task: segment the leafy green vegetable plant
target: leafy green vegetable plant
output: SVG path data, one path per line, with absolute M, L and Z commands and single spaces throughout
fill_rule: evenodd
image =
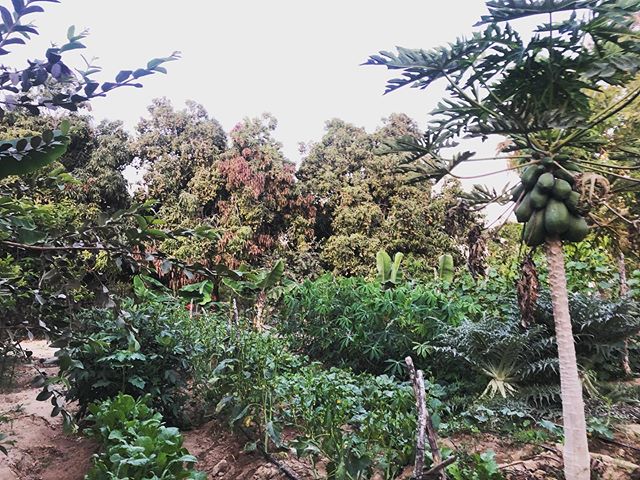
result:
M 504 478 L 498 467 L 495 457 L 495 452 L 489 450 L 484 452 L 471 454 L 462 453 L 458 453 L 459 459 L 452 465 L 447 468 L 446 473 L 454 480 L 500 480 Z
M 93 424 L 87 433 L 98 440 L 103 446 L 101 452 L 95 455 L 93 465 L 85 478 L 89 480 L 125 479 L 134 480 L 179 480 L 183 479 L 200 480 L 207 479 L 205 474 L 194 471 L 193 467 L 197 460 L 182 445 L 183 440 L 177 428 L 164 426 L 161 415 L 148 406 L 148 398 L 135 399 L 128 395 L 120 394 L 114 398 L 89 406 L 90 416 L 86 419 Z
M 183 423 L 187 421 L 182 409 L 186 396 L 183 390 L 190 375 L 191 368 L 187 352 L 198 350 L 197 341 L 186 336 L 183 330 L 185 319 L 189 317 L 183 310 L 158 303 L 134 304 L 130 301 L 125 301 L 119 314 L 110 309 L 97 309 L 84 311 L 80 316 L 84 329 L 65 341 L 66 346 L 57 352 L 60 364 L 60 375 L 70 386 L 66 396 L 69 401 L 78 400 L 81 416 L 90 403 L 106 399 L 121 393 L 129 394 L 136 398 L 149 394 L 155 407 L 172 423 Z
M 327 460 L 327 478 L 339 480 L 369 479 L 373 471 L 381 472 L 384 479 L 393 479 L 412 458 L 416 419 L 414 401 L 411 386 L 386 375 L 354 374 L 349 369 L 339 368 L 324 369 L 319 363 L 312 363 L 306 357 L 292 353 L 284 338 L 268 333 L 255 331 L 245 318 L 240 318 L 240 324 L 231 323 L 222 315 L 204 315 L 191 324 L 204 342 L 202 353 L 198 355 L 195 387 L 212 407 L 212 413 L 225 416 L 232 425 L 252 429 L 265 449 L 294 448 L 300 456 L 307 457 L 314 463 L 322 459 Z M 430 406 L 436 424 L 443 407 L 439 399 L 442 394 L 441 387 L 429 384 Z M 298 435 L 286 445 L 281 434 L 285 428 L 292 428 Z
M 425 344 L 427 350 L 433 339 L 448 325 L 457 324 L 480 307 L 473 296 L 443 288 L 443 283 L 437 280 L 425 285 L 398 284 L 392 289 L 382 289 L 380 283 L 357 277 L 345 278 L 325 275 L 314 281 L 305 281 L 285 297 L 281 315 L 281 330 L 289 334 L 294 348 L 299 349 L 311 356 L 333 365 L 346 365 L 358 371 L 403 374 L 401 362 L 418 345 Z

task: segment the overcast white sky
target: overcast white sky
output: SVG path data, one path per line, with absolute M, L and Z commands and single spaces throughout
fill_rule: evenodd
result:
M 26 49 L 13 48 L 12 61 L 26 53 L 41 57 L 49 42 L 63 42 L 68 25 L 90 29 L 91 35 L 84 43 L 89 47 L 82 54 L 99 57 L 98 63 L 104 70 L 99 78 L 110 81 L 120 69 L 130 69 L 145 65 L 147 60 L 178 50 L 182 52 L 182 60 L 168 64 L 169 74 L 144 77 L 144 89 L 121 89 L 92 102 L 95 118 L 121 119 L 131 129 L 144 114 L 152 98 L 165 95 L 179 108 L 187 98 L 200 102 L 228 131 L 243 117 L 272 112 L 280 122 L 276 133 L 288 158 L 299 161 L 298 143 L 321 139 L 326 119 L 338 117 L 372 131 L 391 112 L 405 112 L 424 126 L 429 112 L 444 92 L 438 87 L 426 92 L 407 88 L 383 97 L 385 83 L 391 74 L 382 67 L 359 66 L 371 54 L 401 46 L 416 48 L 431 48 L 471 32 L 472 26 L 485 11 L 484 0 L 326 0 L 322 1 L 278 0 L 236 0 L 232 1 L 172 0 L 62 0 L 61 4 L 44 4 L 47 13 L 31 15 L 42 34 Z M 474 163 L 464 173 L 492 170 L 499 166 Z M 494 152 L 495 141 L 486 145 L 471 145 L 485 154 Z M 503 184 L 506 178 L 502 175 L 481 181 L 494 185 Z M 68 55 L 68 63 L 74 65 L 74 55 Z

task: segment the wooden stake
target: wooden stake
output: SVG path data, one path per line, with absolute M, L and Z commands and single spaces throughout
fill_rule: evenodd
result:
M 443 464 L 441 454 L 437 442 L 438 438 L 429 413 L 426 407 L 425 389 L 423 372 L 415 368 L 412 358 L 409 356 L 404 358 L 409 370 L 410 379 L 412 383 L 415 396 L 418 415 L 418 423 L 416 435 L 416 453 L 414 469 L 414 479 L 421 480 L 425 477 L 424 468 L 425 434 L 426 431 L 432 455 L 434 467 L 428 472 L 433 473 L 440 469 L 439 476 L 441 480 L 447 480 L 447 476 L 443 469 L 449 463 Z
M 623 252 L 619 252 L 618 262 L 620 282 L 619 288 L 620 296 L 623 298 L 627 296 L 629 292 L 626 271 L 625 256 Z M 622 368 L 625 375 L 629 377 L 633 373 L 630 365 L 629 352 L 629 338 L 625 338 L 623 343 L 622 360 Z

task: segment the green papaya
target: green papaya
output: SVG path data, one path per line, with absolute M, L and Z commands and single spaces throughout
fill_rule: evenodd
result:
M 533 212 L 533 208 L 531 204 L 531 192 L 526 194 L 520 202 L 515 209 L 514 212 L 518 222 L 523 223 L 528 221 L 531 216 Z
M 566 162 L 561 165 L 565 168 L 565 169 L 570 171 L 581 172 L 582 170 L 582 168 L 577 164 L 573 162 Z
M 565 204 L 571 213 L 577 214 L 579 210 L 580 194 L 575 191 L 571 191 L 565 200 Z
M 589 228 L 586 221 L 584 217 L 575 215 L 569 215 L 569 219 L 567 223 L 568 227 L 562 236 L 563 240 L 571 242 L 578 242 L 582 240 L 587 236 L 589 232 Z
M 552 190 L 552 194 L 556 199 L 563 200 L 567 199 L 572 192 L 572 188 L 570 184 L 566 180 L 560 179 L 556 179 Z
M 554 159 L 551 157 L 543 157 L 540 162 L 542 163 L 540 164 L 546 167 L 551 167 L 554 163 Z
M 555 181 L 553 174 L 549 172 L 541 174 L 537 181 L 536 186 L 539 189 L 543 192 L 549 192 L 553 188 Z
M 548 195 L 543 192 L 537 187 L 530 192 L 530 199 L 531 205 L 536 211 L 545 207 L 548 201 Z
M 516 202 L 520 200 L 521 197 L 524 192 L 524 185 L 521 183 L 518 184 L 511 189 L 511 197 L 512 201 Z
M 545 241 L 546 233 L 544 223 L 544 211 L 535 211 L 530 219 L 525 225 L 523 235 L 523 239 L 526 245 L 533 247 L 535 247 L 541 244 Z
M 576 181 L 574 176 L 566 170 L 558 169 L 554 172 L 554 175 L 557 179 L 561 179 L 567 181 L 570 185 L 574 185 Z
M 544 223 L 547 234 L 552 235 L 560 235 L 566 231 L 567 231 L 569 224 L 569 211 L 563 202 L 554 198 L 551 198 L 544 210 Z
M 524 171 L 521 176 L 521 180 L 527 190 L 528 190 L 534 187 L 537 181 L 539 176 L 543 173 L 544 169 L 541 165 L 529 165 Z

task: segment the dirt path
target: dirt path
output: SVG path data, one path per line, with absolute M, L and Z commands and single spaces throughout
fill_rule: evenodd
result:
M 40 402 L 35 399 L 40 390 L 30 384 L 36 373 L 35 369 L 27 364 L 16 369 L 15 385 L 9 391 L 3 391 L 0 397 L 0 414 L 8 418 L 9 422 L 0 424 L 0 430 L 16 443 L 9 448 L 9 456 L 0 455 L 0 480 L 81 480 L 91 464 L 91 457 L 97 448 L 90 440 L 77 436 L 66 435 L 63 431 L 61 417 L 50 417 L 51 405 L 47 402 Z M 28 349 L 33 351 L 32 359 L 36 363 L 39 359 L 51 357 L 52 351 L 44 341 L 29 342 Z M 41 369 L 53 376 L 57 373 L 57 366 L 40 366 Z
M 97 450 L 96 444 L 81 436 L 64 434 L 60 417 L 50 418 L 51 405 L 47 402 L 40 402 L 35 399 L 40 390 L 30 384 L 36 373 L 34 366 L 22 365 L 17 369 L 15 384 L 12 389 L 0 392 L 0 415 L 10 420 L 0 424 L 0 432 L 6 433 L 14 443 L 6 457 L 0 453 L 0 480 L 82 480 L 91 464 L 91 457 Z M 259 453 L 243 451 L 246 441 L 230 431 L 226 426 L 214 421 L 191 431 L 183 432 L 186 448 L 198 458 L 197 469 L 207 473 L 209 479 L 230 480 L 287 480 L 285 476 Z M 507 479 L 526 480 L 556 479 L 561 466 L 560 447 L 552 445 L 538 446 L 515 444 L 505 437 L 486 434 L 482 435 L 458 435 L 446 441 L 452 447 L 468 451 L 483 451 L 492 448 L 497 454 L 497 461 L 506 467 Z M 640 479 L 640 471 L 635 464 L 640 463 L 640 424 L 630 424 L 616 435 L 616 440 L 629 447 L 596 441 L 591 443 L 591 447 L 600 476 L 603 480 L 626 479 Z M 25 347 L 33 352 L 32 360 L 50 375 L 57 374 L 57 367 L 41 365 L 39 360 L 53 357 L 53 350 L 43 341 L 26 342 Z M 275 455 L 277 459 L 286 464 L 301 480 L 310 480 L 312 476 L 307 465 L 294 459 Z M 400 478 L 410 478 L 409 467 Z

